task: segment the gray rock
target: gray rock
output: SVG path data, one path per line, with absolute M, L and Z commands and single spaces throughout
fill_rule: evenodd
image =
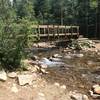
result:
M 71 99 L 74 100 L 89 100 L 89 98 L 87 96 L 80 93 L 72 92 L 70 95 Z
M 60 58 L 56 58 L 50 57 L 50 59 L 49 57 L 50 61 L 57 61 L 58 62 L 62 60 Z
M 89 90 L 90 96 L 95 99 L 100 99 L 100 95 L 98 94 L 94 94 L 93 91 Z
M 1 71 L 0 72 L 0 80 L 2 81 L 6 81 L 7 79 L 7 75 L 5 71 L 3 70 Z
M 94 62 L 92 61 L 87 61 L 87 64 L 90 65 L 94 65 Z
M 56 58 L 60 58 L 63 57 L 59 54 L 54 54 L 53 57 Z
M 18 75 L 18 79 L 19 85 L 23 86 L 24 85 L 28 84 L 31 85 L 33 80 L 36 80 L 37 78 L 37 74 L 33 73 L 35 74 L 30 75 L 26 74 L 27 75 Z
M 36 55 L 32 56 L 31 55 L 31 59 L 35 61 L 38 60 L 38 56 L 34 56 Z
M 45 64 L 40 64 L 40 67 L 45 69 L 45 68 L 49 67 Z
M 8 77 L 11 78 L 16 78 L 17 77 L 17 73 L 15 72 L 10 72 L 12 73 L 8 73 Z
M 74 54 L 74 56 L 80 58 L 84 56 L 83 54 Z
M 69 55 L 67 55 L 63 58 L 67 59 L 71 59 L 72 57 Z

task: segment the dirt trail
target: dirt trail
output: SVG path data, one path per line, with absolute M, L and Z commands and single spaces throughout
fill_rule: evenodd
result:
M 3 83 L 1 81 L 0 84 L 0 100 L 70 100 L 70 99 L 65 88 L 61 87 L 58 83 L 51 84 L 47 83 L 44 79 L 39 79 L 37 82 L 36 80 L 32 86 L 27 85 L 25 86 L 20 86 L 15 83 L 17 82 L 12 79 L 8 79 L 8 81 Z M 18 92 L 16 93 L 12 91 L 13 84 L 16 84 L 16 86 L 18 90 Z

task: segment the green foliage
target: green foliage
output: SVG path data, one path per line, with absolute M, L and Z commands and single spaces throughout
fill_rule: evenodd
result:
M 35 15 L 39 23 L 46 24 L 44 23 L 48 24 L 48 19 L 50 12 L 49 13 L 50 7 L 50 5 L 48 0 L 36 0 L 34 4 Z
M 18 18 L 23 19 L 21 18 L 26 18 L 32 20 L 34 19 L 34 8 L 32 0 L 14 0 L 13 5 L 13 7 L 15 10 Z
M 97 23 L 95 22 L 99 21 L 100 23 L 100 6 L 100 2 L 99 0 L 95 1 L 97 0 L 13 0 L 12 4 L 10 1 L 11 0 L 0 0 L 0 66 L 5 66 L 5 68 L 10 69 L 15 69 L 20 66 L 20 63 L 21 59 L 25 58 L 27 54 L 25 51 L 26 49 L 31 47 L 33 42 L 38 40 L 38 37 L 34 37 L 34 34 L 31 33 L 37 33 L 37 30 L 32 29 L 32 25 L 41 24 L 59 24 L 64 25 L 62 24 L 70 25 L 75 24 L 80 25 L 81 29 L 83 29 L 83 31 L 82 32 L 86 34 L 87 32 L 88 25 L 94 25 L 94 28 L 96 25 L 96 31 L 95 28 L 91 31 L 89 30 L 90 33 L 96 33 L 97 28 L 99 28 Z M 77 43 L 74 43 L 77 48 L 79 48 L 79 44 L 78 46 Z
M 1 20 L 0 24 L 1 22 L 0 27 L 0 64 L 5 68 L 10 70 L 15 69 L 19 67 L 20 67 L 20 63 L 21 59 L 25 58 L 27 54 L 27 52 L 25 52 L 25 49 L 30 47 L 34 41 L 34 39 L 33 41 L 34 37 L 32 35 L 31 23 L 27 20 L 23 19 L 21 20 L 19 20 L 16 24 L 15 22 L 11 23 L 3 23 Z

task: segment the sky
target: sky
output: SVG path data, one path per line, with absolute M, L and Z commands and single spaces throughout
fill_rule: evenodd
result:
M 12 2 L 14 0 L 9 0 Z

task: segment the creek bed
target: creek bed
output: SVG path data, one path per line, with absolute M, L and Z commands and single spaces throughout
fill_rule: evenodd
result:
M 50 83 L 58 82 L 58 83 L 66 85 L 67 89 L 70 91 L 77 90 L 88 95 L 89 90 L 90 90 L 94 83 L 95 84 L 100 84 L 100 56 L 95 52 L 76 51 L 69 50 L 71 51 L 69 52 L 70 51 L 66 52 L 62 52 L 63 50 L 63 48 L 59 48 L 61 49 L 54 49 L 44 50 L 44 53 L 43 50 L 36 53 L 35 54 L 41 58 L 48 58 L 55 54 L 57 54 L 61 55 L 61 58 L 60 58 L 63 63 L 65 63 L 65 65 L 64 66 L 60 66 L 48 67 L 47 70 L 49 73 L 45 75 L 45 74 L 41 76 L 44 78 Z M 80 57 L 72 56 L 76 54 L 83 54 L 83 57 Z M 70 55 L 71 57 L 67 56 Z

